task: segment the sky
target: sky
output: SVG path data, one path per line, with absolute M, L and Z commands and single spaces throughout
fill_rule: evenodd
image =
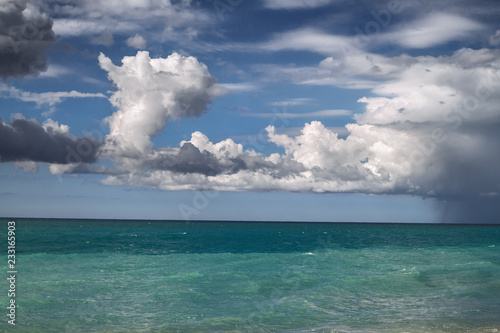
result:
M 423 0 L 203 0 L 0 0 L 0 217 L 108 218 L 125 219 L 448 223 L 500 223 L 500 7 L 497 1 Z

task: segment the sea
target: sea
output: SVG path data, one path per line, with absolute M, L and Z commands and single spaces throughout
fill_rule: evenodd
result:
M 500 225 L 384 224 L 320 223 L 222 222 L 31 219 L 0 219 L 0 250 L 4 277 L 0 285 L 0 299 L 3 311 L 0 332 L 104 332 L 108 333 L 123 332 L 500 332 Z M 8 291 L 12 287 L 7 256 L 8 221 L 15 221 L 15 297 L 10 297 Z M 16 300 L 15 325 L 9 322 L 11 298 Z

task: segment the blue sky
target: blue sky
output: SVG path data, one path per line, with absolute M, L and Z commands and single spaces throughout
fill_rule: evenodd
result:
M 315 221 L 440 222 L 499 223 L 498 196 L 500 192 L 499 153 L 500 95 L 500 8 L 495 1 L 469 1 L 229 0 L 202 1 L 132 0 L 2 1 L 0 5 L 0 215 L 15 217 L 50 217 Z

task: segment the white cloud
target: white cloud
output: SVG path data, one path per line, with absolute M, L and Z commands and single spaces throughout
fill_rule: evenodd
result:
M 144 49 L 146 46 L 146 41 L 143 36 L 139 35 L 141 34 L 136 34 L 135 36 L 131 37 L 126 40 L 126 44 L 131 47 L 138 49 Z
M 51 173 L 90 172 L 108 174 L 104 184 L 146 186 L 169 190 L 290 191 L 321 192 L 400 193 L 443 197 L 460 195 L 481 196 L 490 193 L 500 193 L 500 159 L 498 125 L 500 121 L 500 51 L 487 49 L 462 49 L 449 56 L 408 56 L 386 57 L 368 53 L 361 53 L 343 58 L 327 57 L 315 68 L 323 77 L 340 76 L 342 80 L 334 79 L 337 86 L 355 79 L 369 81 L 372 88 L 370 96 L 359 100 L 367 107 L 365 112 L 354 116 L 356 123 L 346 125 L 344 129 L 328 128 L 318 121 L 307 123 L 299 130 L 281 130 L 272 126 L 266 128 L 268 141 L 285 152 L 267 155 L 229 139 L 213 142 L 201 132 L 194 132 L 189 140 L 180 142 L 179 147 L 153 147 L 152 138 L 163 130 L 171 119 L 200 116 L 222 89 L 210 74 L 206 66 L 193 57 L 185 57 L 175 53 L 166 58 L 151 59 L 148 52 L 138 52 L 135 56 L 123 58 L 121 65 L 115 65 L 101 53 L 98 62 L 118 89 L 109 99 L 118 110 L 107 119 L 111 129 L 99 151 L 102 156 L 113 159 L 115 170 L 78 165 L 51 166 Z M 351 111 L 333 109 L 301 113 L 280 113 L 278 117 L 328 117 L 350 115 Z M 51 100 L 68 96 L 31 95 L 3 85 L 3 92 L 24 100 Z M 53 136 L 68 136 L 69 129 L 55 122 L 48 121 L 41 126 Z M 297 98 L 274 102 L 274 106 L 307 105 L 311 100 Z M 275 113 L 256 113 L 262 117 L 276 117 Z
M 450 70 L 450 78 L 457 73 L 463 73 L 462 77 L 456 79 L 467 81 L 465 71 L 452 72 L 452 68 L 457 64 L 465 70 L 471 70 L 476 67 L 480 67 L 489 62 L 494 62 L 498 55 L 496 51 L 485 49 L 480 50 L 462 49 L 450 57 L 435 57 L 427 56 L 413 57 L 405 54 L 389 58 L 379 55 L 360 51 L 346 56 L 342 54 L 326 58 L 316 66 L 303 67 L 271 65 L 262 65 L 254 66 L 254 71 L 262 74 L 262 80 L 282 80 L 291 81 L 297 84 L 318 85 L 330 85 L 347 89 L 371 89 L 383 95 L 395 93 L 386 91 L 390 87 L 395 90 L 405 88 L 400 83 L 403 74 L 407 76 L 407 85 L 412 79 L 414 83 L 415 94 L 426 89 L 433 90 L 435 86 L 434 80 L 438 74 L 441 80 L 446 80 L 444 69 Z M 434 90 L 435 95 L 445 95 L 445 91 Z M 440 100 L 446 101 L 450 96 Z M 435 71 L 430 69 L 436 65 Z
M 153 159 L 164 161 L 174 158 L 177 164 L 171 161 L 156 164 L 156 168 L 152 170 L 145 169 L 120 175 L 108 177 L 104 183 L 112 185 L 128 185 L 151 186 L 169 190 L 197 189 L 232 190 L 269 190 L 333 192 L 367 191 L 371 193 L 382 193 L 393 190 L 401 179 L 391 178 L 390 172 L 404 174 L 409 172 L 410 166 L 396 150 L 392 151 L 377 139 L 378 133 L 367 127 L 350 128 L 352 134 L 359 130 L 366 137 L 371 138 L 371 142 L 364 142 L 354 134 L 345 139 L 339 139 L 337 134 L 327 129 L 320 122 L 312 122 L 304 127 L 300 136 L 293 138 L 283 135 L 277 135 L 272 127 L 268 128 L 270 140 L 287 151 L 285 155 L 274 154 L 267 156 L 251 151 L 244 151 L 241 145 L 235 144 L 231 139 L 214 144 L 200 132 L 194 133 L 190 141 L 181 143 L 183 150 L 189 143 L 192 153 L 181 154 L 181 149 L 172 150 L 166 155 L 159 150 Z M 388 135 L 394 143 L 404 144 L 399 137 Z M 187 164 L 184 155 L 191 156 Z M 373 156 L 373 161 L 365 162 L 368 158 Z M 201 159 L 205 162 L 196 165 Z M 383 160 L 388 157 L 392 159 Z
M 101 80 L 86 76 L 84 76 L 81 78 L 83 82 L 85 82 L 89 83 L 93 85 L 102 86 L 107 86 L 110 84 L 106 81 L 101 81 Z
M 108 27 L 108 25 L 98 22 L 90 21 L 82 19 L 60 18 L 54 20 L 53 29 L 56 35 L 64 37 L 71 37 L 83 35 L 92 35 L 101 33 L 105 31 Z
M 21 168 L 25 173 L 36 173 L 38 170 L 38 164 L 32 161 L 22 161 L 20 162 L 15 162 L 13 163 L 15 167 Z
M 55 106 L 67 98 L 106 98 L 106 96 L 100 93 L 84 93 L 76 91 L 62 92 L 53 92 L 35 93 L 21 90 L 17 88 L 8 86 L 4 83 L 0 83 L 0 98 L 13 98 L 21 100 L 25 102 L 31 102 L 36 103 L 36 106 L 40 108 L 44 107 L 48 107 L 48 110 L 44 111 L 42 115 L 47 116 L 51 115 L 55 110 Z
M 411 139 L 405 137 L 404 133 L 399 133 L 392 129 L 376 129 L 369 125 L 363 126 L 352 124 L 345 126 L 351 134 L 345 139 L 339 139 L 337 134 L 327 129 L 319 122 L 315 121 L 305 125 L 300 136 L 292 138 L 282 134 L 276 134 L 274 127 L 268 127 L 270 141 L 284 148 L 287 155 L 303 165 L 314 174 L 314 167 L 326 172 L 327 178 L 331 177 L 330 184 L 316 184 L 328 191 L 351 191 L 360 190 L 365 186 L 370 187 L 370 192 L 376 192 L 387 187 L 394 187 L 401 178 L 410 175 L 411 165 L 408 161 L 408 152 L 401 154 L 403 150 L 396 148 L 412 145 Z
M 275 128 L 275 132 L 279 134 L 284 134 L 288 136 L 294 137 L 299 136 L 302 134 L 303 127 L 287 127 L 283 128 Z M 345 127 L 331 126 L 333 127 L 324 127 L 327 129 L 332 132 L 336 133 L 339 137 L 345 137 L 349 135 L 350 134 L 349 130 Z
M 107 177 L 105 184 L 149 186 L 170 190 L 195 189 L 264 191 L 269 190 L 328 192 L 401 193 L 429 196 L 477 195 L 500 192 L 500 175 L 496 169 L 500 162 L 500 153 L 497 146 L 499 135 L 496 127 L 500 120 L 500 72 L 500 55 L 498 51 L 463 49 L 448 57 L 419 57 L 401 56 L 392 58 L 376 57 L 352 58 L 341 66 L 360 76 L 377 77 L 379 84 L 372 90 L 378 97 L 366 97 L 361 100 L 366 106 L 366 113 L 356 116 L 357 123 L 347 125 L 341 138 L 338 130 L 326 128 L 321 122 L 316 121 L 306 124 L 300 133 L 281 134 L 272 125 L 267 128 L 269 141 L 285 150 L 283 154 L 275 153 L 267 156 L 244 147 L 229 139 L 213 144 L 203 133 L 195 132 L 189 141 L 182 141 L 178 148 L 163 148 L 146 150 L 140 157 L 131 158 L 124 173 Z M 322 66 L 335 66 L 334 62 L 327 60 Z
M 196 19 L 198 14 L 195 7 L 191 6 L 190 1 L 178 1 L 173 3 L 168 0 L 156 0 L 140 1 L 130 0 L 126 1 L 118 0 L 96 0 L 92 1 L 80 0 L 69 0 L 65 5 L 57 7 L 56 14 L 74 17 L 84 17 L 100 19 L 107 18 L 121 18 L 125 21 L 143 21 L 170 18 L 173 25 L 184 24 L 183 21 L 192 21 Z
M 175 34 L 184 37 L 196 35 L 199 28 L 207 25 L 215 20 L 215 13 L 211 13 L 191 5 L 191 1 L 182 1 L 173 3 L 168 0 L 130 1 L 108 0 L 97 0 L 93 1 L 81 0 L 70 0 L 53 8 L 53 16 L 57 17 L 54 21 L 54 32 L 61 37 L 82 36 L 94 36 L 94 41 L 110 43 L 109 34 L 129 35 L 139 33 L 144 34 L 149 31 L 155 31 L 160 33 L 152 33 L 157 40 L 164 38 L 162 31 L 166 34 Z M 97 40 L 95 40 L 97 35 L 101 35 Z
M 463 114 L 469 120 L 481 121 L 498 118 L 498 106 L 494 103 L 500 100 L 494 92 L 497 84 L 494 80 L 498 75 L 495 68 L 500 65 L 499 52 L 485 49 L 481 50 L 463 49 L 448 57 L 415 57 L 410 65 L 406 58 L 398 57 L 392 59 L 393 64 L 400 67 L 397 75 L 391 74 L 394 79 L 377 86 L 373 91 L 382 97 L 363 98 L 359 101 L 367 104 L 367 110 L 364 114 L 356 115 L 358 122 L 362 123 L 381 124 L 408 121 L 416 122 L 443 121 L 445 117 L 451 113 Z
M 109 79 L 115 84 L 118 89 L 111 97 L 111 103 L 119 110 L 106 119 L 110 126 L 110 133 L 107 137 L 110 154 L 115 157 L 124 156 L 140 156 L 152 150 L 153 144 L 150 139 L 164 129 L 168 119 L 176 119 L 186 117 L 198 117 L 204 112 L 211 101 L 222 93 L 221 89 L 217 87 L 215 78 L 210 75 L 206 66 L 193 57 L 185 57 L 175 53 L 166 58 L 157 58 L 151 59 L 147 51 L 139 51 L 136 56 L 123 57 L 121 66 L 114 65 L 102 52 L 99 57 L 99 64 L 108 74 Z
M 263 42 L 246 49 L 248 52 L 248 50 L 281 51 L 285 50 L 306 51 L 316 52 L 321 54 L 328 55 L 337 54 L 343 52 L 344 49 L 350 49 L 354 48 L 353 43 L 353 39 L 349 37 L 329 34 L 317 29 L 307 27 L 278 34 L 268 42 Z
M 269 105 L 276 106 L 282 106 L 287 107 L 292 106 L 303 105 L 311 103 L 312 99 L 308 98 L 293 98 L 293 99 L 282 101 L 273 102 L 269 103 Z
M 73 73 L 73 70 L 64 66 L 52 64 L 48 66 L 47 70 L 39 75 L 40 78 L 58 78 L 62 76 L 68 75 Z
M 340 1 L 336 0 L 264 0 L 264 7 L 270 9 L 285 9 L 289 10 L 294 9 L 301 9 L 316 8 L 325 6 Z
M 388 43 L 394 43 L 409 48 L 427 48 L 447 43 L 448 41 L 460 40 L 471 35 L 472 32 L 484 29 L 483 25 L 465 17 L 444 13 L 432 13 L 426 17 L 415 21 L 401 27 L 396 27 L 393 32 L 384 33 L 379 35 L 378 38 L 381 42 Z
M 254 83 L 248 82 L 244 82 L 242 83 L 223 83 L 217 84 L 217 86 L 227 91 L 228 92 L 232 92 L 236 93 L 252 91 L 257 90 L 258 88 Z
M 292 82 L 296 84 L 313 85 L 327 85 L 335 86 L 346 89 L 371 89 L 375 87 L 379 84 L 380 78 L 385 75 L 377 73 L 379 67 L 372 65 L 370 69 L 377 69 L 377 71 L 372 70 L 371 73 L 363 71 L 357 66 L 369 66 L 371 63 L 366 61 L 370 55 L 363 52 L 347 55 L 349 56 L 338 55 L 334 57 L 329 57 L 320 62 L 317 67 L 309 66 L 305 67 L 293 66 L 269 65 L 257 65 L 253 67 L 254 71 L 261 74 L 261 80 L 265 81 L 278 82 L 283 80 Z
M 353 37 L 336 35 L 328 33 L 314 27 L 304 27 L 297 29 L 291 30 L 280 33 L 274 34 L 268 41 L 252 43 L 234 42 L 221 44 L 211 43 L 199 43 L 197 46 L 198 49 L 209 52 L 223 52 L 227 51 L 240 52 L 268 52 L 291 51 L 306 51 L 318 53 L 324 55 L 338 54 L 350 50 L 354 51 L 356 48 Z
M 47 119 L 43 124 L 42 122 L 42 127 L 46 132 L 57 133 L 57 134 L 70 135 L 69 126 L 64 124 L 59 124 L 58 122 L 51 119 Z
M 307 26 L 275 34 L 267 41 L 248 43 L 205 44 L 199 46 L 203 51 L 221 52 L 225 51 L 244 52 L 269 52 L 292 51 L 306 51 L 336 58 L 343 57 L 350 57 L 357 54 L 363 54 L 379 47 L 394 45 L 409 49 L 417 49 L 433 47 L 445 44 L 452 41 L 474 40 L 475 34 L 485 29 L 485 25 L 465 17 L 446 13 L 439 12 L 427 14 L 407 23 L 390 26 L 383 30 L 376 21 L 368 21 L 378 24 L 380 31 L 373 33 L 367 32 L 359 33 L 354 36 L 334 34 L 315 27 Z
M 72 172 L 78 165 L 78 163 L 72 163 L 68 164 L 51 164 L 49 165 L 49 169 L 50 173 L 54 175 L 58 175 Z
M 331 110 L 322 110 L 318 111 L 301 113 L 297 113 L 283 112 L 279 113 L 279 117 L 284 118 L 320 118 L 337 117 L 348 116 L 352 115 L 352 111 L 348 110 L 338 109 Z M 251 117 L 272 118 L 277 117 L 277 113 L 272 112 L 270 113 L 246 113 L 243 115 Z
M 490 45 L 495 46 L 500 46 L 500 30 L 497 30 L 495 34 L 489 37 L 488 42 L 489 40 Z

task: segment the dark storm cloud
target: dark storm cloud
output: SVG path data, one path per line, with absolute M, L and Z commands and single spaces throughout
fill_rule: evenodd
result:
M 78 138 L 74 137 L 69 134 L 51 126 L 42 126 L 34 120 L 20 119 L 15 119 L 11 125 L 6 124 L 0 119 L 0 162 L 25 161 L 29 161 L 62 164 L 77 163 L 92 163 L 97 161 L 98 155 L 98 150 L 102 143 L 93 137 L 86 137 Z
M 209 176 L 213 176 L 221 174 L 234 174 L 242 170 L 254 169 L 270 167 L 271 163 L 266 163 L 260 159 L 253 159 L 243 154 L 233 158 L 220 159 L 208 151 L 201 152 L 196 146 L 189 142 L 185 142 L 181 147 L 176 154 L 162 152 L 150 161 L 150 165 L 153 169 L 168 170 L 180 173 L 197 173 Z
M 0 0 L 0 78 L 4 79 L 29 75 L 36 75 L 47 69 L 47 58 L 45 53 L 54 41 L 54 33 L 52 29 L 52 21 L 48 15 L 40 12 L 39 8 L 33 4 L 25 0 Z
M 223 172 L 234 173 L 246 167 L 241 159 L 232 159 L 225 165 L 221 165 L 220 161 L 212 154 L 208 152 L 201 152 L 197 147 L 187 141 L 182 146 L 176 155 L 166 154 L 168 155 L 163 155 L 158 159 L 152 161 L 151 166 L 156 169 L 173 171 L 183 173 L 200 173 L 209 176 L 213 176 Z
M 433 176 L 434 180 L 431 185 L 432 178 L 428 179 L 429 183 L 425 185 L 431 186 L 436 193 L 436 197 L 441 204 L 442 216 L 442 221 L 448 223 L 465 223 L 469 224 L 484 223 L 488 224 L 495 223 L 500 223 L 500 173 L 498 169 L 500 162 L 500 153 L 499 146 L 500 142 L 499 125 L 494 123 L 480 127 L 472 126 L 464 126 L 462 133 L 462 138 L 450 137 L 450 144 L 446 145 L 441 149 L 437 150 L 438 156 L 434 161 L 435 165 L 439 171 Z M 432 172 L 432 167 L 427 170 Z
M 494 196 L 489 197 L 488 195 L 479 197 L 475 196 L 460 196 L 440 197 L 441 221 L 446 223 L 465 224 L 500 224 L 500 197 L 496 195 L 490 194 Z

